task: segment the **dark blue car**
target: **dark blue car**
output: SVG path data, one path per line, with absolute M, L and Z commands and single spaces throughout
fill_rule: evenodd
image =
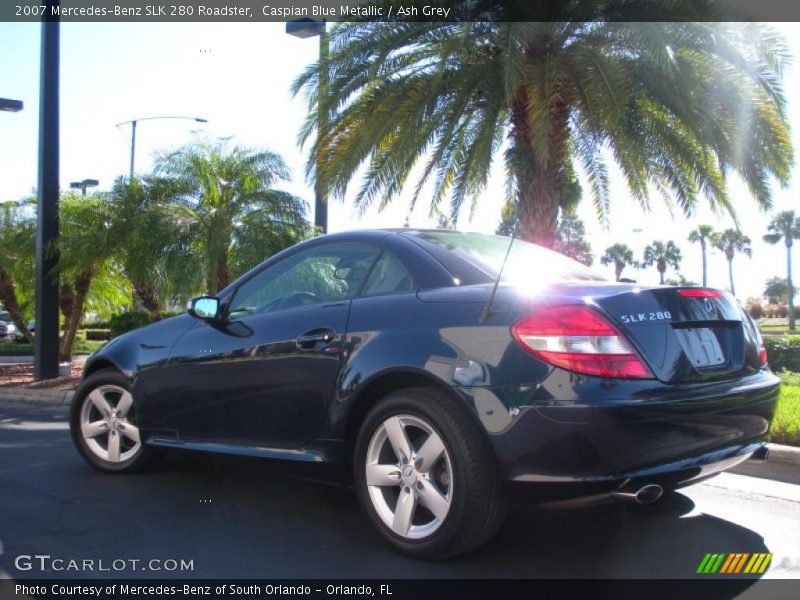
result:
M 433 557 L 451 556 L 488 541 L 501 524 L 507 492 L 521 489 L 538 501 L 609 495 L 643 503 L 658 500 L 662 492 L 699 481 L 763 451 L 779 387 L 754 324 L 731 295 L 714 289 L 640 286 L 609 281 L 566 257 L 522 241 L 514 241 L 495 294 L 493 287 L 511 240 L 482 234 L 407 230 L 342 232 L 301 243 L 270 258 L 213 297 L 195 298 L 186 313 L 116 338 L 89 359 L 71 411 L 71 431 L 78 450 L 92 466 L 110 473 L 143 469 L 157 447 L 181 448 L 329 465 L 344 480 L 352 480 L 365 513 L 380 534 L 405 553 Z

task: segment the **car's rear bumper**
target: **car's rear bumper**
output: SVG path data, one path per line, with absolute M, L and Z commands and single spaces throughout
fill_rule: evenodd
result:
M 747 459 L 765 444 L 779 390 L 779 379 L 767 370 L 737 380 L 686 386 L 670 386 L 652 383 L 620 389 L 638 390 L 627 399 L 609 399 L 607 385 L 600 393 L 592 394 L 591 382 L 583 381 L 580 386 L 581 396 L 573 395 L 578 386 L 572 386 L 568 399 L 542 398 L 541 390 L 473 388 L 467 392 L 487 430 L 503 475 L 507 481 L 522 484 L 537 484 L 539 491 L 552 491 L 555 497 L 565 497 L 610 491 L 628 482 L 658 483 L 666 488 L 681 487 L 725 470 Z

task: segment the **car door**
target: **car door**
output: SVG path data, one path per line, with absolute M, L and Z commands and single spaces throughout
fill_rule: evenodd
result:
M 164 428 L 176 430 L 183 441 L 206 441 L 252 446 L 296 449 L 314 438 L 322 426 L 327 405 L 332 395 L 340 364 L 340 354 L 346 332 L 351 298 L 357 294 L 379 251 L 370 245 L 352 242 L 337 242 L 311 248 L 290 256 L 256 274 L 239 285 L 223 306 L 225 317 L 215 322 L 198 321 L 175 345 L 168 366 L 172 392 L 162 411 Z

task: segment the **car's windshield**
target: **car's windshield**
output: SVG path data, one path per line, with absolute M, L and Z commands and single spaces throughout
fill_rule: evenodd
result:
M 476 233 L 465 233 L 442 231 L 417 233 L 417 238 L 424 241 L 437 259 L 463 284 L 490 282 L 497 278 L 510 244 L 510 238 Z M 525 285 L 534 280 L 539 284 L 563 281 L 584 281 L 589 280 L 606 281 L 605 277 L 578 262 L 559 253 L 516 238 L 511 247 L 501 280 L 508 283 Z

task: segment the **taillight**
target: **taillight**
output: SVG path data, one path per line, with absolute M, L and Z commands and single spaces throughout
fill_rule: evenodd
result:
M 719 290 L 699 288 L 685 288 L 683 289 L 679 289 L 677 293 L 683 297 L 706 298 L 720 298 L 724 294 Z
M 583 374 L 605 377 L 637 379 L 649 379 L 654 377 L 630 343 L 616 328 L 597 312 L 588 306 L 573 305 L 544 309 L 521 319 L 512 325 L 511 331 L 514 338 L 526 351 L 552 365 Z
M 760 347 L 760 354 L 759 359 L 762 366 L 767 364 L 768 360 L 767 352 L 764 344 L 762 340 Z

